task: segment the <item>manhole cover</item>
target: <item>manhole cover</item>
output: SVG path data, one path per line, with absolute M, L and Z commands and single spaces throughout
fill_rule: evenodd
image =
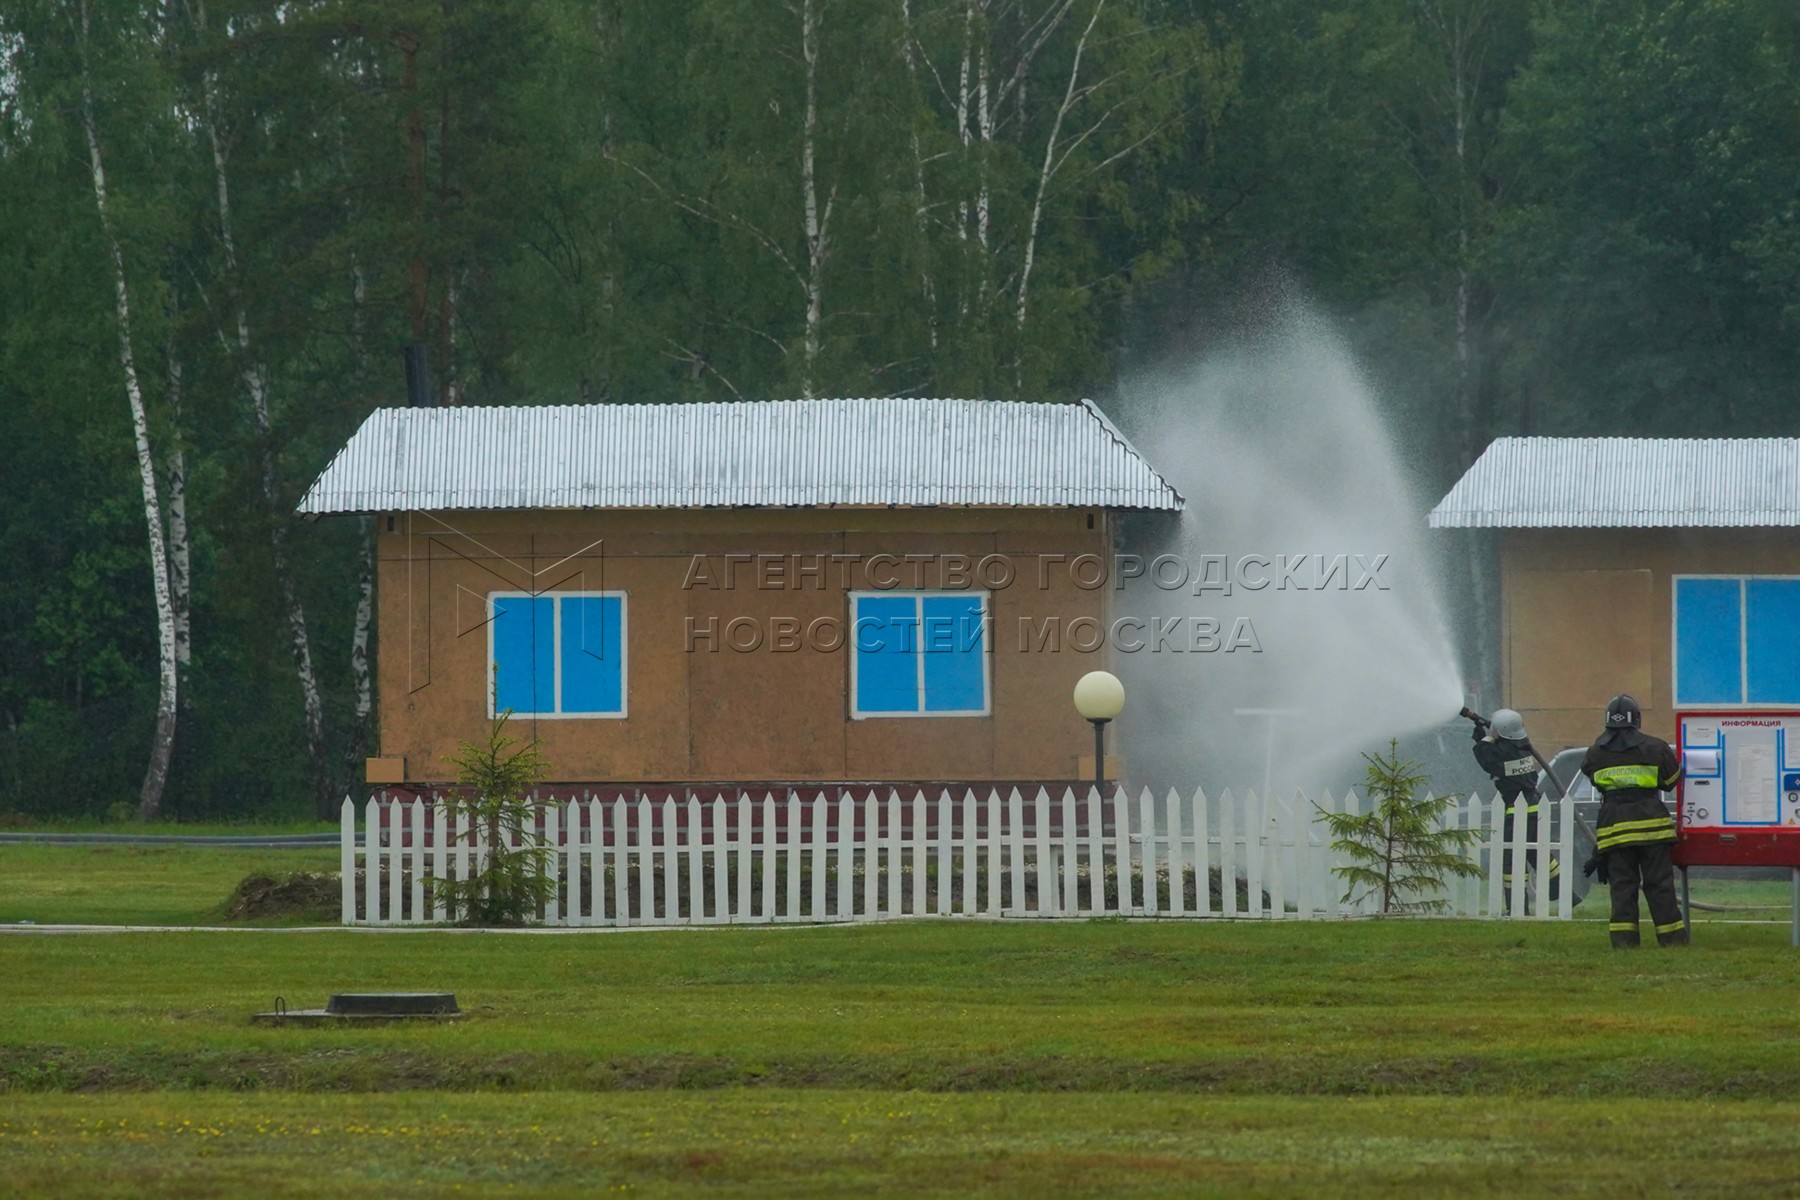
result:
M 379 1022 L 405 1020 L 460 1020 L 463 1015 L 452 992 L 384 992 L 380 993 L 334 993 L 325 1007 L 320 1009 L 290 1009 L 283 997 L 277 997 L 273 1011 L 254 1014 L 251 1021 L 261 1024 L 305 1024 Z

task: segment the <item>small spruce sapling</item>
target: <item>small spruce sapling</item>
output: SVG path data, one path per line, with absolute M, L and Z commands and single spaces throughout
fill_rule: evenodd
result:
M 1367 766 L 1365 787 L 1373 808 L 1366 814 L 1321 812 L 1333 837 L 1333 848 L 1350 861 L 1331 870 L 1346 882 L 1345 903 L 1368 896 L 1377 897 L 1381 914 L 1433 913 L 1444 911 L 1449 904 L 1439 896 L 1448 878 L 1478 876 L 1481 870 L 1463 851 L 1478 839 L 1477 830 L 1444 828 L 1441 821 L 1453 798 L 1418 794 L 1427 777 L 1419 763 L 1398 757 L 1397 740 L 1391 740 L 1387 754 L 1363 754 Z
M 456 766 L 462 793 L 444 805 L 453 830 L 459 817 L 469 818 L 467 837 L 479 856 L 467 878 L 426 880 L 432 902 L 442 899 L 452 919 L 471 925 L 520 926 L 535 920 L 555 887 L 548 870 L 552 847 L 536 844 L 536 805 L 528 794 L 544 777 L 547 768 L 535 739 L 521 746 L 519 739 L 505 735 L 510 709 L 492 721 L 485 744 L 461 743 L 460 753 L 445 760 Z

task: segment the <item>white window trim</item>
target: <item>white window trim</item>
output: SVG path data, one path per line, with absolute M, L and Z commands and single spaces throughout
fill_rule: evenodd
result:
M 1764 580 L 1800 583 L 1800 576 L 1762 573 L 1728 573 L 1710 574 L 1671 574 L 1670 610 L 1671 620 L 1669 644 L 1671 691 L 1674 707 L 1680 709 L 1691 704 L 1724 711 L 1796 707 L 1778 702 L 1749 700 L 1748 695 L 1748 638 L 1747 585 L 1749 581 Z M 1684 701 L 1681 697 L 1679 670 L 1679 583 L 1688 580 L 1725 580 L 1737 582 L 1739 587 L 1739 701 Z
M 620 709 L 616 712 L 530 712 L 514 710 L 512 716 L 537 720 L 621 720 L 629 716 L 629 609 L 628 592 L 624 590 L 572 590 L 534 593 L 521 591 L 496 591 L 488 593 L 486 707 L 489 720 L 499 717 L 496 707 L 494 630 L 497 620 L 494 604 L 501 599 L 553 599 L 553 697 L 560 710 L 562 702 L 562 598 L 617 598 L 619 602 L 619 633 Z
M 992 658 L 991 591 L 984 589 L 933 590 L 862 590 L 849 592 L 849 634 L 848 638 L 850 670 L 849 714 L 852 720 L 984 717 L 992 715 Z M 921 640 L 923 636 L 923 597 L 972 597 L 979 598 L 982 636 L 981 666 L 983 708 L 961 710 L 927 710 L 924 680 L 924 654 L 922 644 L 915 656 L 920 710 L 911 712 L 874 711 L 865 713 L 858 706 L 859 662 L 858 633 L 858 603 L 863 598 L 913 598 Z

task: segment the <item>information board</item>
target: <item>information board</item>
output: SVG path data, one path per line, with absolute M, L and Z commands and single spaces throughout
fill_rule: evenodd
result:
M 1677 792 L 1678 843 L 1674 858 L 1679 865 L 1753 865 L 1800 866 L 1800 710 L 1750 711 L 1677 712 L 1677 747 L 1684 755 L 1684 773 Z

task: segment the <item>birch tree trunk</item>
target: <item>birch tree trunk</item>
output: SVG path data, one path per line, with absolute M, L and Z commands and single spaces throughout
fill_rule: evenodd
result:
M 360 782 L 364 778 L 365 760 L 372 745 L 373 686 L 369 650 L 372 625 L 376 527 L 374 517 L 360 518 L 361 551 L 352 634 L 350 670 L 355 698 L 354 719 L 348 756 L 350 779 Z M 353 243 L 349 251 L 350 313 L 352 376 L 358 397 L 366 394 L 368 373 L 365 335 L 367 276 Z M 345 216 L 346 228 L 354 227 L 356 212 L 347 197 Z M 339 126 L 339 170 L 344 170 L 343 134 Z
M 177 349 L 173 318 L 178 315 L 178 289 L 171 284 L 171 329 L 166 343 L 167 394 L 171 431 L 166 470 L 168 496 L 169 574 L 173 611 L 176 658 L 179 671 L 186 671 L 191 664 L 191 567 L 189 531 L 185 499 L 186 477 L 185 445 L 182 431 L 183 413 L 183 371 Z
M 1015 393 L 1023 390 L 1023 352 L 1028 313 L 1029 286 L 1036 255 L 1036 243 L 1049 186 L 1060 164 L 1056 154 L 1062 129 L 1068 114 L 1077 99 L 1082 62 L 1089 39 L 1105 5 L 1105 0 L 1097 0 L 1089 21 L 1076 45 L 1063 97 L 1059 105 L 1047 138 L 1024 242 L 1016 304 L 1014 361 Z
M 134 359 L 130 319 L 129 295 L 122 250 L 110 219 L 103 155 L 94 117 L 91 70 L 88 63 L 89 17 L 85 0 L 79 9 L 82 74 L 82 123 L 90 155 L 92 185 L 99 219 L 113 269 L 120 361 L 132 422 L 149 545 L 158 633 L 159 681 L 156 725 L 150 758 L 140 792 L 139 818 L 148 821 L 158 815 L 167 782 L 177 728 L 178 672 L 175 610 L 170 584 L 170 571 L 147 415 Z
M 801 0 L 802 56 L 805 67 L 805 106 L 803 119 L 802 182 L 805 233 L 808 259 L 805 283 L 805 320 L 803 345 L 802 394 L 809 399 L 814 397 L 816 367 L 820 350 L 825 266 L 829 253 L 829 225 L 835 193 L 826 200 L 821 213 L 816 174 L 818 42 L 821 0 Z
M 370 666 L 369 644 L 372 625 L 375 551 L 375 535 L 372 521 L 365 519 L 358 582 L 358 596 L 353 625 L 351 656 L 351 670 L 355 697 L 352 769 L 362 766 L 357 760 L 364 756 L 372 743 L 369 736 L 373 710 L 373 687 Z
M 923 262 L 920 271 L 921 298 L 926 314 L 928 346 L 934 353 L 938 347 L 938 326 L 929 232 L 929 208 L 924 159 L 916 116 L 910 117 L 910 142 L 914 168 L 916 199 L 915 220 Z M 900 0 L 903 58 L 907 73 L 910 97 L 917 98 L 918 78 L 916 54 L 912 25 L 911 0 Z
M 254 430 L 258 444 L 260 485 L 271 523 L 272 562 L 281 603 L 289 629 L 294 664 L 302 698 L 306 744 L 313 777 L 316 816 L 325 821 L 334 815 L 332 774 L 327 754 L 322 701 L 312 658 L 307 620 L 287 553 L 288 517 L 280 503 L 266 376 L 254 355 L 236 256 L 225 153 L 219 136 L 214 76 L 209 71 L 202 76 L 203 112 L 214 166 L 222 248 L 232 296 L 240 374 L 250 400 Z M 196 19 L 203 30 L 205 21 L 204 5 L 196 4 Z

